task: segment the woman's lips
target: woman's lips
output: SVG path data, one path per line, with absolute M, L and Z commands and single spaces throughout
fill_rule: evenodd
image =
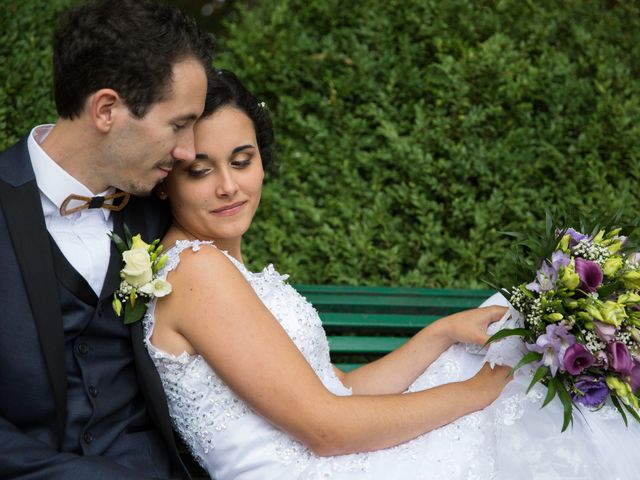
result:
M 241 210 L 246 203 L 246 201 L 242 202 L 239 202 L 229 205 L 213 210 L 213 214 L 214 213 L 221 216 L 229 216 L 234 215 Z

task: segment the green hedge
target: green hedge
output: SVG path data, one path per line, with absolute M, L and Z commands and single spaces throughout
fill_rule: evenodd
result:
M 258 221 L 250 232 L 247 255 L 257 265 L 272 260 L 296 282 L 411 285 L 438 287 L 480 287 L 491 272 L 501 277 L 509 268 L 508 239 L 498 232 L 543 226 L 545 206 L 558 206 L 570 211 L 624 207 L 627 219 L 639 213 L 637 180 L 640 155 L 640 10 L 630 2 L 592 1 L 364 0 L 352 3 L 338 0 L 263 0 L 252 10 L 239 10 L 229 26 L 229 36 L 222 40 L 218 64 L 236 71 L 271 107 L 278 132 L 280 173 L 267 184 Z
M 255 268 L 271 261 L 295 283 L 420 285 L 434 287 L 483 287 L 482 279 L 494 272 L 499 277 L 509 269 L 508 240 L 498 232 L 542 225 L 545 207 L 555 205 L 569 210 L 624 208 L 626 218 L 635 218 L 639 204 L 637 189 L 640 153 L 640 10 L 632 2 L 596 1 L 363 0 L 355 2 L 332 0 L 262 0 L 250 9 L 239 8 L 230 19 L 226 36 L 219 39 L 218 66 L 232 69 L 268 103 L 277 128 L 279 172 L 268 179 L 258 217 L 247 237 L 245 256 Z M 56 119 L 51 99 L 50 34 L 58 11 L 73 0 L 23 1 L 0 8 L 0 47 L 4 61 L 0 67 L 0 147 L 7 147 L 35 124 Z
M 53 123 L 56 117 L 52 88 L 51 38 L 58 14 L 68 6 L 78 2 L 71 0 L 47 0 L 43 2 L 35 0 L 10 0 L 3 3 L 0 9 L 0 83 L 0 149 L 5 149 L 31 130 L 38 123 Z

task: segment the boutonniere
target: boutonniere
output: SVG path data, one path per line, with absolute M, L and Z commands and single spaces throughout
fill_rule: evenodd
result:
M 159 244 L 159 239 L 155 239 L 151 244 L 144 243 L 139 233 L 133 237 L 125 224 L 124 229 L 125 239 L 112 232 L 110 236 L 122 256 L 124 266 L 120 272 L 121 284 L 114 294 L 112 306 L 117 316 L 121 316 L 124 311 L 124 324 L 128 325 L 139 321 L 145 313 L 147 304 L 152 298 L 167 296 L 171 291 L 171 285 L 165 280 L 158 278 L 157 273 L 165 264 L 167 260 L 167 255 L 162 253 L 163 246 Z

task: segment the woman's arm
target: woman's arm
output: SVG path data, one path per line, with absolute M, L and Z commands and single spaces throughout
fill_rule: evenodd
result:
M 415 379 L 443 352 L 454 343 L 459 342 L 482 344 L 490 337 L 485 333 L 489 324 L 500 319 L 506 311 L 505 307 L 493 306 L 464 311 L 443 318 L 425 327 L 398 349 L 375 361 L 347 373 L 341 371 L 336 368 L 336 373 L 344 385 L 352 389 L 354 394 L 387 394 L 404 392 Z
M 506 383 L 506 369 L 492 370 L 485 368 L 473 379 L 406 395 L 354 396 L 341 397 L 331 394 L 324 386 L 278 322 L 265 307 L 234 265 L 220 252 L 213 248 L 202 248 L 199 252 L 183 251 L 180 265 L 169 277 L 174 293 L 158 301 L 153 342 L 162 349 L 176 349 L 172 339 L 181 338 L 203 356 L 222 379 L 257 412 L 320 455 L 332 455 L 379 449 L 398 444 L 485 406 L 495 399 Z

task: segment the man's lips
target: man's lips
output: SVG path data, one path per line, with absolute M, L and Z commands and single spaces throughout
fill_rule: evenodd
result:
M 246 201 L 241 201 L 243 202 L 238 202 L 228 205 L 219 208 L 212 211 L 212 213 L 225 216 L 229 215 L 233 215 L 239 211 L 246 203 Z

